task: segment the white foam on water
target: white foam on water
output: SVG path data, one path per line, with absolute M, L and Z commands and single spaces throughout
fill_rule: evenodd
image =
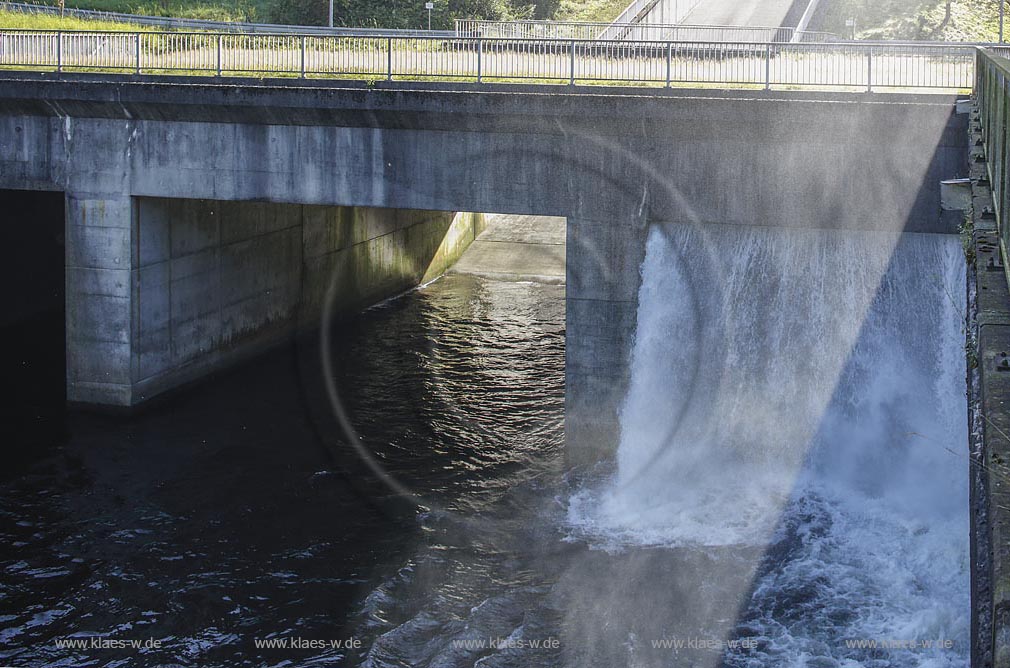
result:
M 602 487 L 582 489 L 569 502 L 569 520 L 575 534 L 601 547 L 667 546 L 707 549 L 717 546 L 769 546 L 740 618 L 764 641 L 760 655 L 778 665 L 866 665 L 867 651 L 845 645 L 844 640 L 953 641 L 954 650 L 888 650 L 886 665 L 934 666 L 963 665 L 968 652 L 968 527 L 967 428 L 964 373 L 964 260 L 958 238 L 941 235 L 792 230 L 753 227 L 668 225 L 651 230 L 643 268 L 629 389 L 622 409 L 617 471 Z

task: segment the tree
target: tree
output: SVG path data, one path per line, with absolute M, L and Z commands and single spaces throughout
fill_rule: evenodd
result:
M 426 27 L 426 13 L 424 9 L 424 0 L 334 0 L 334 22 L 336 26 L 353 27 L 408 28 L 416 29 Z M 501 20 L 530 17 L 533 8 L 520 0 L 433 0 L 435 4 L 432 28 L 437 29 L 453 29 L 454 20 L 467 18 Z M 276 0 L 270 12 L 270 21 L 278 23 L 312 25 L 326 25 L 328 17 L 328 0 Z
M 951 19 L 952 9 L 952 0 L 945 0 L 945 12 L 944 17 L 934 33 L 935 37 L 940 37 L 948 25 Z

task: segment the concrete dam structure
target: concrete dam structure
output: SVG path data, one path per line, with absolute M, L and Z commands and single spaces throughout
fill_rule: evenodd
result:
M 965 117 L 954 113 L 954 98 L 934 95 L 711 91 L 409 84 L 375 86 L 350 82 L 238 81 L 7 73 L 0 86 L 0 189 L 62 193 L 66 212 L 67 398 L 73 402 L 129 407 L 252 353 L 317 320 L 327 289 L 348 309 L 371 303 L 442 273 L 482 229 L 479 213 L 563 216 L 566 221 L 566 434 L 571 462 L 588 462 L 615 452 L 618 411 L 626 390 L 647 235 L 654 224 L 740 226 L 934 233 L 955 232 L 939 215 L 939 181 L 966 174 Z

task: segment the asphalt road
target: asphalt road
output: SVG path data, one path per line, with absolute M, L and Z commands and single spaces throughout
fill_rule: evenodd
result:
M 688 14 L 683 23 L 697 25 L 767 26 L 777 27 L 783 25 L 794 0 L 701 0 L 698 6 Z

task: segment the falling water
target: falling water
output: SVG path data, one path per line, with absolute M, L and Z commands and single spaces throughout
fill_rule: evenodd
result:
M 652 229 L 643 266 L 629 391 L 623 407 L 617 472 L 601 489 L 576 494 L 568 515 L 581 534 L 616 551 L 653 546 L 698 551 L 757 550 L 735 595 L 739 609 L 720 612 L 724 636 L 758 638 L 758 650 L 723 658 L 729 665 L 965 665 L 968 649 L 968 513 L 963 335 L 964 261 L 956 236 L 671 225 Z M 896 641 L 897 649 L 867 651 L 866 641 Z M 910 641 L 939 641 L 944 649 L 899 646 Z M 723 587 L 701 573 L 699 587 Z

